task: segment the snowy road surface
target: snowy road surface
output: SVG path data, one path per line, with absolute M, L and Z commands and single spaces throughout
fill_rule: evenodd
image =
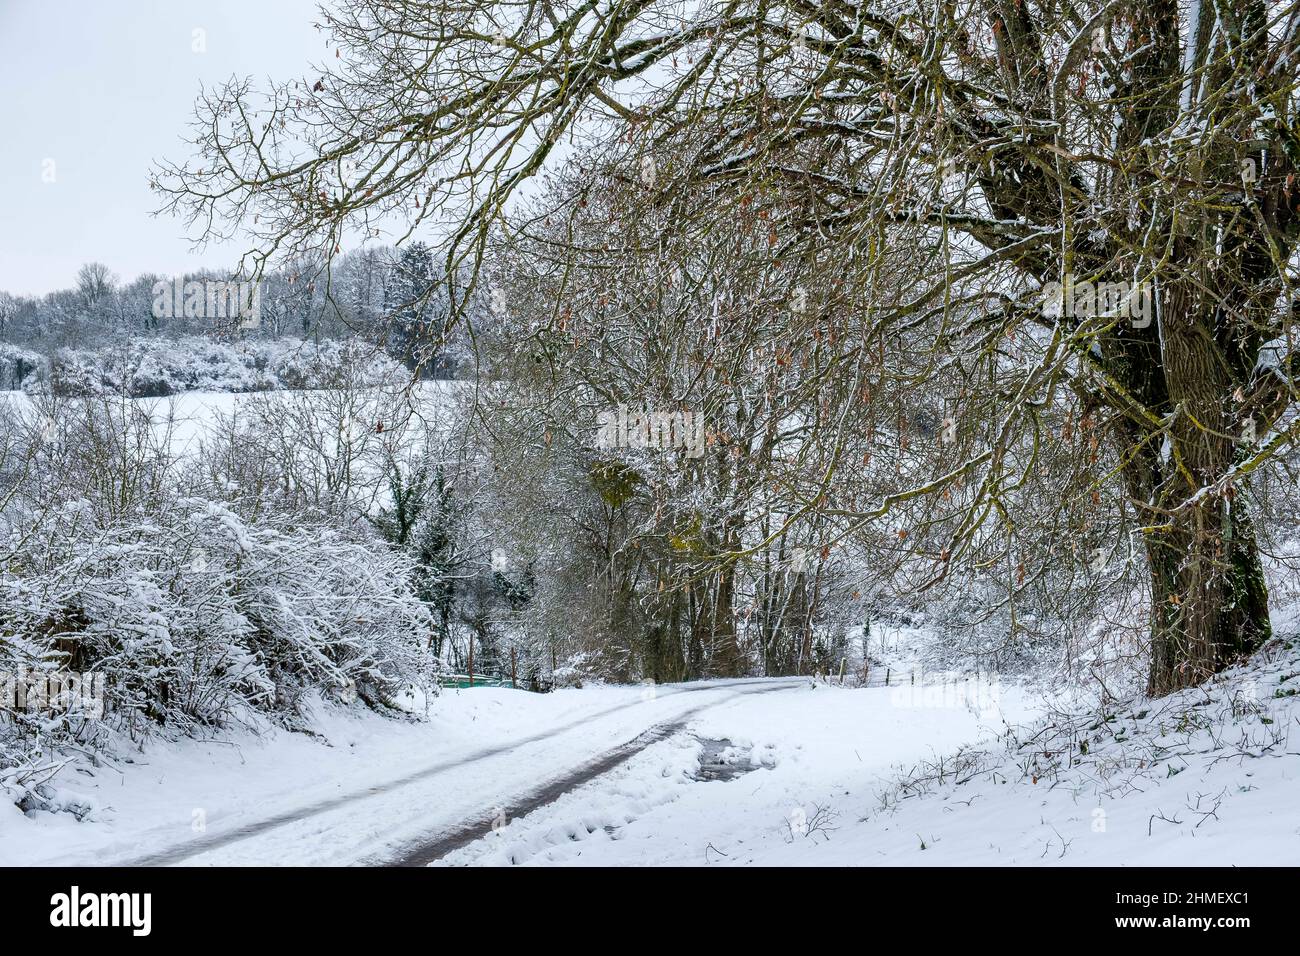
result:
M 427 840 L 400 855 L 395 862 L 409 866 L 427 865 L 482 838 L 496 836 L 513 819 L 519 818 L 545 807 L 579 787 L 608 773 L 656 743 L 670 739 L 686 730 L 692 717 L 719 704 L 718 693 L 709 693 L 705 701 L 681 713 L 674 719 L 657 723 L 633 739 L 534 790 L 516 799 L 508 806 L 494 808 L 490 815 L 441 834 L 432 840 Z M 726 694 L 724 701 L 738 694 L 750 695 L 785 690 L 807 682 L 765 681 L 758 686 L 734 684 L 734 691 Z M 711 688 L 682 686 L 678 692 L 694 692 Z
M 899 701 L 897 688 L 836 689 L 800 678 L 702 682 L 681 685 L 594 687 L 542 695 L 495 688 L 449 691 L 432 702 L 427 721 L 393 721 L 359 710 L 317 705 L 312 716 L 317 735 L 270 731 L 227 732 L 221 741 L 148 742 L 126 762 L 103 766 L 93 772 L 65 771 L 57 781 L 65 805 L 94 808 L 82 823 L 70 813 L 23 815 L 12 806 L 0 806 L 0 864 L 306 865 L 419 864 L 520 859 L 551 854 L 551 842 L 590 845 L 593 831 L 614 841 L 646 827 L 667 843 L 662 859 L 704 860 L 710 839 L 689 826 L 679 834 L 658 833 L 655 815 L 681 797 L 729 804 L 735 828 L 758 827 L 778 838 L 799 801 L 823 801 L 843 793 L 862 779 L 883 779 L 892 766 L 986 733 L 996 724 L 963 707 L 918 708 Z M 731 741 L 723 759 L 743 763 L 748 773 L 726 782 L 700 777 L 702 739 Z
M 555 784 L 589 779 L 591 766 L 618 754 L 625 759 L 664 734 L 646 733 L 665 726 L 678 735 L 685 720 L 744 696 L 807 689 L 807 679 L 708 682 L 652 687 L 600 687 L 542 695 L 486 688 L 447 693 L 432 703 L 429 722 L 407 724 L 328 707 L 317 708 L 318 738 L 280 731 L 241 735 L 234 741 L 150 743 L 127 764 L 60 779 L 63 800 L 96 809 L 80 824 L 69 814 L 38 814 L 28 819 L 9 807 L 0 808 L 0 864 L 75 864 L 348 864 L 402 861 L 501 813 L 537 805 L 538 792 L 559 793 Z
M 1232 678 L 1208 703 L 1204 693 L 1161 702 L 1093 730 L 1094 760 L 1044 778 L 1019 772 L 1024 753 L 980 772 L 954 772 L 953 752 L 971 741 L 996 754 L 1008 725 L 1029 719 L 1042 704 L 1014 686 L 1002 687 L 993 698 L 968 694 L 969 685 L 840 688 L 801 679 L 712 682 L 654 687 L 591 687 L 542 695 L 490 687 L 448 692 L 431 702 L 426 721 L 394 721 L 362 710 L 320 705 L 313 708 L 314 734 L 226 729 L 221 740 L 149 741 L 126 761 L 64 771 L 56 780 L 62 805 L 84 814 L 21 811 L 0 802 L 0 865 L 96 864 L 261 865 L 958 865 L 1293 864 L 1300 859 L 1300 805 L 1294 801 L 1297 757 L 1286 735 L 1300 720 L 1300 696 L 1288 696 L 1289 681 L 1300 671 L 1300 651 Z M 923 797 L 893 789 L 899 769 L 929 777 L 946 766 L 949 782 Z M 1237 703 L 1245 687 L 1257 702 L 1244 711 Z
M 126 862 L 137 865 L 239 861 L 272 845 L 278 855 L 288 843 L 311 855 L 313 845 L 333 855 L 339 844 L 362 848 L 353 829 L 359 802 L 384 803 L 393 830 L 384 838 L 384 848 L 364 862 L 431 862 L 473 837 L 492 832 L 492 824 L 502 812 L 527 813 L 617 763 L 654 741 L 684 729 L 685 719 L 740 694 L 789 689 L 807 681 L 755 681 L 656 687 L 653 698 L 620 703 L 523 738 L 436 763 L 395 779 L 378 781 L 319 802 L 200 837 Z M 599 723 L 609 717 L 621 728 L 625 711 L 634 708 L 646 718 L 670 712 L 670 719 L 653 724 L 634 739 L 573 768 L 574 751 L 562 745 L 571 737 L 586 741 Z M 446 803 L 441 796 L 468 779 L 474 801 Z M 527 789 L 540 778 L 549 782 L 539 790 Z M 362 812 L 368 816 L 381 812 L 368 807 Z M 663 696 L 663 706 L 649 706 Z M 404 841 L 398 834 L 418 834 Z M 254 847 L 238 846 L 252 840 Z

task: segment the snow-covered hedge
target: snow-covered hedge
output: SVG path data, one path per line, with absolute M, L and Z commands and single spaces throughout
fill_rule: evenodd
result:
M 377 701 L 418 677 L 420 640 L 427 623 L 423 607 L 410 593 L 402 560 L 378 542 L 349 541 L 327 528 L 285 530 L 249 524 L 218 502 L 183 498 L 174 516 L 98 529 L 83 519 L 90 503 L 74 500 L 46 519 L 29 542 L 24 561 L 14 563 L 0 586 L 0 609 L 7 631 L 34 661 L 70 660 L 81 670 L 104 670 L 115 677 L 108 695 L 114 710 L 185 728 L 194 723 L 220 722 L 239 704 L 270 712 L 295 713 L 305 690 L 320 687 L 346 689 Z
M 354 339 L 338 339 L 314 342 L 295 339 L 251 340 L 231 344 L 196 335 L 178 339 L 140 339 L 109 348 L 94 350 L 61 349 L 50 362 L 49 385 L 55 394 L 79 397 L 121 395 L 138 398 L 163 397 L 191 391 L 242 392 L 328 387 L 345 366 L 374 385 L 390 380 L 400 373 L 400 365 L 375 347 Z M 41 391 L 45 383 L 33 379 L 30 388 Z
M 150 442 L 150 418 L 131 402 L 49 400 L 42 409 L 0 411 L 0 675 L 46 670 L 105 676 L 104 718 L 73 708 L 0 708 L 0 788 L 16 801 L 35 801 L 44 776 L 71 749 L 97 750 L 121 735 L 182 734 L 251 717 L 291 726 L 305 726 L 306 702 L 322 695 L 384 708 L 407 695 L 436 693 L 436 664 L 428 649 L 433 622 L 413 587 L 413 567 L 367 523 L 316 506 L 295 508 L 273 499 L 223 498 L 222 486 L 202 479 L 212 463 L 169 458 L 167 441 Z
M 46 359 L 37 353 L 8 343 L 0 342 L 0 390 L 16 390 L 42 382 L 46 379 L 48 372 Z
M 0 625 L 7 638 L 0 648 L 0 668 L 11 670 L 64 666 L 73 671 L 105 673 L 109 722 L 137 733 L 163 728 L 185 733 L 198 725 L 217 725 L 250 709 L 293 723 L 306 693 L 321 689 L 378 704 L 429 678 L 424 650 L 429 627 L 427 611 L 409 588 L 409 568 L 380 542 L 353 541 L 327 528 L 284 529 L 248 523 L 218 502 L 182 498 L 173 513 L 101 528 L 94 525 L 87 500 L 70 501 L 31 530 L 21 560 L 11 560 L 0 583 Z M 46 725 L 44 731 L 76 730 Z

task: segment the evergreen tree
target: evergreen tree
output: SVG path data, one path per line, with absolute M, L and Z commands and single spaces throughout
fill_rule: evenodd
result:
M 393 265 L 388 285 L 386 306 L 389 317 L 388 343 L 392 352 L 416 374 L 436 377 L 445 372 L 444 348 L 448 327 L 448 309 L 439 273 L 434 262 L 432 250 L 424 243 L 416 242 L 402 250 Z

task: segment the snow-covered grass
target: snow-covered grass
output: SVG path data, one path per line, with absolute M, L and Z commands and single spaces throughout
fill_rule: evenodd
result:
M 846 855 L 869 848 L 875 860 L 890 864 L 1257 865 L 1300 863 L 1300 755 L 1293 741 L 1299 716 L 1300 653 L 1294 640 L 1277 640 L 1242 667 L 1231 669 L 1206 685 L 1158 700 L 1056 712 L 1010 734 L 1001 747 L 967 751 L 961 760 L 917 765 L 883 790 L 872 813 L 840 848 Z

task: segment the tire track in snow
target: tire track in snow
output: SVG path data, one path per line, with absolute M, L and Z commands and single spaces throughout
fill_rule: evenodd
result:
M 513 741 L 444 760 L 377 786 L 369 786 L 288 810 L 226 831 L 201 837 L 113 865 L 132 866 L 164 866 L 178 864 L 197 856 L 342 807 L 391 792 L 449 771 L 459 769 L 480 760 L 505 754 L 560 735 L 582 725 L 632 707 L 641 706 L 645 701 L 635 700 L 583 715 L 567 723 Z M 785 689 L 806 685 L 807 678 L 775 682 L 771 679 L 740 680 L 728 683 L 656 688 L 659 695 L 675 696 L 679 694 L 723 691 L 755 685 L 766 685 L 765 690 Z M 659 727 L 670 726 L 702 710 L 729 700 L 740 694 L 758 692 L 739 689 L 719 700 L 694 707 L 668 721 L 655 725 L 641 735 L 561 779 L 567 780 L 636 742 Z M 451 832 L 459 834 L 478 825 L 474 823 L 457 827 Z M 609 766 L 615 766 L 638 751 L 633 750 Z M 655 741 L 648 740 L 639 749 Z
M 684 730 L 692 717 L 741 695 L 770 692 L 804 686 L 803 682 L 775 684 L 749 691 L 739 691 L 722 699 L 693 707 L 671 720 L 654 725 L 633 739 L 534 790 L 516 798 L 512 805 L 500 808 L 508 819 L 521 818 L 553 802 L 573 789 L 609 772 L 649 747 Z M 467 822 L 405 852 L 388 865 L 411 867 L 424 866 L 491 834 L 497 814 L 489 814 L 475 820 Z

